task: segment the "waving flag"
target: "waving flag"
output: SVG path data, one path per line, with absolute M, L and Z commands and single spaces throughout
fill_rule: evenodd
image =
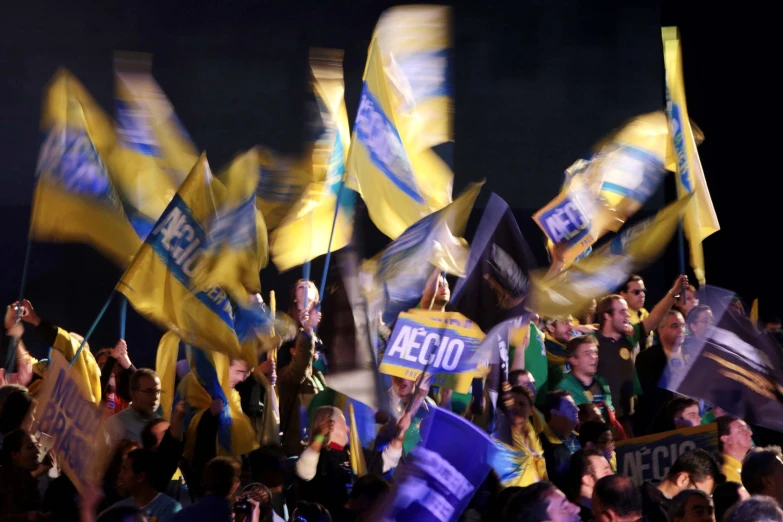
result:
M 77 79 L 62 68 L 56 74 L 48 87 L 44 98 L 42 122 L 43 139 L 36 172 L 37 180 L 33 201 L 30 233 L 33 239 L 43 241 L 87 243 L 121 266 L 126 267 L 142 243 L 130 222 L 116 178 L 108 168 L 108 161 L 117 146 L 112 123 Z
M 442 6 L 401 6 L 386 11 L 378 21 L 368 53 L 364 82 L 346 169 L 348 187 L 360 193 L 366 203 L 371 218 L 380 231 L 395 240 L 409 227 L 427 215 L 444 207 L 451 201 L 453 174 L 445 163 L 429 148 L 450 138 L 451 93 L 448 82 L 449 26 L 450 9 Z

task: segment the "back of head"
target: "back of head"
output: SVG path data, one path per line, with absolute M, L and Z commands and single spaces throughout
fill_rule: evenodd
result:
M 267 444 L 249 454 L 251 473 L 253 481 L 264 484 L 267 488 L 272 489 L 282 486 L 285 478 L 285 464 L 287 456 L 283 448 L 280 444 Z
M 133 473 L 137 475 L 143 473 L 147 476 L 146 480 L 148 483 L 158 465 L 158 459 L 156 454 L 149 450 L 139 448 L 133 450 L 128 453 L 126 458 L 130 460 Z
M 354 484 L 348 498 L 347 505 L 352 511 L 365 511 L 384 502 L 386 498 L 391 490 L 391 485 L 381 477 L 374 474 L 367 474 L 357 479 Z
M 97 522 L 147 522 L 147 519 L 139 507 L 124 505 L 111 507 L 105 511 L 97 518 Z
M 7 397 L 0 413 L 0 433 L 5 434 L 17 429 L 19 429 L 33 404 L 33 399 L 26 389 L 12 391 Z
M 610 425 L 602 421 L 589 421 L 581 424 L 579 431 L 579 441 L 581 446 L 584 447 L 589 443 L 597 444 L 601 436 L 605 433 L 611 431 Z
M 725 516 L 725 522 L 783 522 L 783 512 L 774 499 L 767 496 L 755 496 L 742 502 L 731 509 Z
M 239 481 L 241 468 L 238 462 L 234 459 L 227 457 L 214 457 L 206 466 L 202 480 L 204 488 L 207 492 L 220 497 L 228 497 L 234 490 Z
M 5 435 L 2 446 L 0 449 L 0 466 L 8 466 L 11 462 L 11 453 L 18 453 L 23 445 L 28 439 L 28 433 L 23 430 L 15 430 Z
M 0 413 L 2 410 L 3 406 L 9 395 L 15 392 L 20 391 L 27 391 L 26 387 L 19 384 L 7 384 L 0 387 Z
M 510 498 L 506 506 L 502 508 L 500 522 L 543 522 L 550 519 L 548 512 L 549 503 L 546 497 L 549 492 L 556 487 L 549 482 L 542 481 L 520 489 L 517 493 Z
M 703 498 L 707 503 L 711 505 L 712 501 L 711 497 L 701 490 L 695 489 L 687 489 L 678 493 L 670 502 L 667 511 L 668 520 L 672 521 L 676 518 L 686 518 L 686 510 L 689 499 L 694 496 Z
M 741 500 L 740 491 L 743 485 L 736 482 L 727 481 L 723 484 L 717 486 L 713 492 L 713 499 L 715 510 L 715 520 L 719 522 L 722 521 L 726 513 Z
M 600 479 L 595 485 L 593 494 L 600 502 L 604 508 L 611 509 L 617 515 L 621 517 L 627 517 L 637 515 L 641 515 L 642 507 L 642 501 L 640 491 L 629 478 L 619 475 L 610 475 Z
M 141 432 L 142 448 L 151 450 L 157 446 L 158 440 L 153 430 L 157 425 L 168 421 L 160 417 L 151 420 L 145 425 Z
M 769 476 L 774 472 L 775 468 L 778 464 L 778 460 L 783 460 L 780 447 L 776 446 L 768 446 L 760 448 L 754 448 L 745 458 L 742 465 L 741 476 L 743 485 L 751 495 L 756 495 L 761 494 L 764 490 L 764 478 Z
M 320 504 L 313 502 L 309 502 L 299 501 L 290 518 L 298 522 L 332 522 L 331 516 L 326 508 Z
M 708 452 L 702 449 L 695 449 L 683 453 L 675 462 L 667 473 L 667 479 L 674 479 L 681 473 L 686 473 L 693 482 L 702 482 L 712 477 L 716 483 L 723 482 L 719 464 L 716 458 Z

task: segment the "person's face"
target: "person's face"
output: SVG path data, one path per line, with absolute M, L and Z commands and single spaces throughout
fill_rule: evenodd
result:
M 514 402 L 512 407 L 510 408 L 509 413 L 512 418 L 519 420 L 528 419 L 532 411 L 532 406 L 528 397 L 521 393 L 512 393 L 512 397 Z
M 316 305 L 316 291 L 315 286 L 307 283 L 299 283 L 296 289 L 296 300 L 297 310 L 301 313 L 305 308 L 305 300 L 307 303 L 307 310 L 312 310 Z
M 615 299 L 610 313 L 611 313 L 610 317 L 606 319 L 610 324 L 613 331 L 618 334 L 625 335 L 626 331 L 626 326 L 631 324 L 630 317 L 629 306 L 625 299 Z
M 684 316 L 687 316 L 688 312 L 695 306 L 696 306 L 700 303 L 695 291 L 688 289 L 686 291 L 686 296 L 685 305 L 681 306 Z
M 597 372 L 599 353 L 598 347 L 590 343 L 582 343 L 577 349 L 573 356 L 568 359 L 572 367 L 572 372 L 585 375 L 592 376 Z
M 646 289 L 643 281 L 634 281 L 628 284 L 627 291 L 622 293 L 621 294 L 627 302 L 628 306 L 631 310 L 638 311 L 644 307 L 646 295 Z
M 344 415 L 340 411 L 336 411 L 331 419 L 335 422 L 330 437 L 330 441 L 342 446 L 347 446 L 349 439 L 349 429 Z
M 684 341 L 685 337 L 685 324 L 682 315 L 679 313 L 673 313 L 668 315 L 664 321 L 663 326 L 659 327 L 658 332 L 661 342 L 664 346 L 676 349 L 680 347 Z
M 145 375 L 139 378 L 138 389 L 131 391 L 132 406 L 138 411 L 147 414 L 151 414 L 157 410 L 160 404 L 161 384 L 160 380 L 157 376 L 153 378 Z
M 608 460 L 603 457 L 586 457 L 590 462 L 590 466 L 593 472 L 589 475 L 582 476 L 582 484 L 590 488 L 592 495 L 592 488 L 594 488 L 596 483 L 603 478 L 614 474 Z
M 678 477 L 676 483 L 680 490 L 681 491 L 687 489 L 698 489 L 706 493 L 711 496 L 715 486 L 715 481 L 713 477 L 709 476 L 705 479 L 701 481 L 696 481 L 690 476 L 685 473 L 681 473 Z
M 740 419 L 732 422 L 729 426 L 729 433 L 723 436 L 723 440 L 724 446 L 746 453 L 750 451 L 753 445 L 752 436 L 752 431 L 745 421 Z
M 159 422 L 152 427 L 151 432 L 155 437 L 156 441 L 157 441 L 154 447 L 150 449 L 156 450 L 159 446 L 164 436 L 170 425 L 169 423 L 164 421 L 165 422 Z
M 704 339 L 710 326 L 713 324 L 713 314 L 711 310 L 706 310 L 699 313 L 695 321 L 689 325 L 691 331 L 694 338 L 699 339 Z
M 611 430 L 607 430 L 607 431 L 600 435 L 595 443 L 588 443 L 588 447 L 593 447 L 598 450 L 602 452 L 607 460 L 610 460 L 612 455 L 615 450 L 615 442 Z
M 118 474 L 116 484 L 117 488 L 122 494 L 129 495 L 133 490 L 139 479 L 133 471 L 131 457 L 125 456 L 122 461 Z
M 693 494 L 686 499 L 685 512 L 683 517 L 674 517 L 673 522 L 715 522 L 714 513 L 714 507 L 711 501 L 702 497 L 701 495 Z
M 675 426 L 678 428 L 698 426 L 701 424 L 701 417 L 698 404 L 694 404 L 684 408 L 674 420 Z
M 402 378 L 403 377 L 392 376 L 392 383 L 399 397 L 403 399 L 407 398 L 411 396 L 415 388 L 415 381 L 410 380 Z
M 563 320 L 557 320 L 547 326 L 547 330 L 552 337 L 559 342 L 565 344 L 571 337 L 571 333 L 573 324 L 570 316 Z
M 536 391 L 535 381 L 531 373 L 518 373 L 515 378 L 515 382 L 510 383 L 512 387 L 521 386 L 526 388 L 530 390 L 535 397 Z
M 15 467 L 28 471 L 34 471 L 37 469 L 38 465 L 37 459 L 39 450 L 37 443 L 33 437 L 29 433 L 24 436 L 19 452 L 11 452 L 11 461 Z
M 233 388 L 238 384 L 244 381 L 250 375 L 250 366 L 245 360 L 232 360 L 229 369 L 229 383 L 231 388 Z
M 548 503 L 547 512 L 549 522 L 579 522 L 579 507 L 568 501 L 565 495 L 558 489 L 552 486 L 544 496 Z
M 578 414 L 579 414 L 579 410 L 571 396 L 568 396 L 560 399 L 559 409 L 552 412 L 556 415 L 568 423 L 568 432 L 572 431 L 575 428 L 579 421 Z

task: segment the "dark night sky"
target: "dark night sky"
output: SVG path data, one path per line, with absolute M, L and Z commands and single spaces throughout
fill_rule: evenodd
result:
M 454 162 L 455 194 L 471 180 L 488 179 L 478 206 L 494 191 L 506 199 L 516 212 L 523 232 L 542 259 L 541 236 L 529 217 L 558 192 L 562 170 L 607 132 L 633 115 L 663 108 L 663 74 L 660 25 L 679 24 L 684 50 L 686 90 L 691 115 L 708 137 L 699 150 L 722 230 L 704 243 L 709 283 L 738 290 L 748 302 L 760 296 L 762 314 L 783 314 L 778 297 L 780 285 L 766 274 L 775 266 L 780 220 L 775 204 L 782 185 L 771 154 L 773 133 L 762 125 L 773 107 L 772 88 L 762 62 L 773 35 L 758 26 L 760 16 L 717 11 L 714 3 L 647 0 L 583 2 L 459 2 L 455 4 L 455 144 L 444 151 Z M 244 0 L 119 3 L 73 0 L 69 2 L 25 2 L 6 9 L 0 25 L 4 40 L 0 54 L 0 100 L 4 124 L 0 128 L 2 245 L 4 274 L 0 295 L 9 303 L 19 290 L 38 142 L 41 91 L 58 66 L 69 67 L 105 109 L 110 109 L 113 89 L 112 53 L 115 49 L 154 52 L 154 73 L 198 147 L 206 150 L 216 170 L 237 152 L 259 143 L 292 153 L 301 147 L 309 46 L 345 48 L 346 100 L 351 121 L 358 102 L 367 46 L 379 13 L 395 3 L 382 1 L 266 2 Z M 85 331 L 119 275 L 115 268 L 86 247 L 34 244 L 26 293 L 43 314 L 75 331 Z M 677 255 L 673 246 L 663 259 L 644 273 L 655 300 L 677 273 Z M 131 313 L 128 329 L 129 344 L 142 345 L 151 358 L 158 335 L 155 328 Z M 638 216 L 648 215 L 674 197 L 672 177 Z M 95 344 L 109 343 L 116 334 L 116 311 L 112 308 L 95 338 Z M 296 273 L 280 277 L 264 272 L 265 291 L 274 288 L 281 296 Z M 383 245 L 370 226 L 370 245 Z

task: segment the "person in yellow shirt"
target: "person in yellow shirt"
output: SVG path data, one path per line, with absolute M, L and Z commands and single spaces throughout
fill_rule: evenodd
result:
M 630 320 L 632 325 L 639 324 L 649 316 L 649 312 L 644 307 L 647 291 L 643 279 L 638 275 L 631 275 L 625 283 L 620 289 L 618 293 L 627 302 L 630 315 Z M 640 342 L 640 349 L 647 348 L 653 344 L 653 334 L 651 331 L 645 341 Z
M 716 418 L 719 443 L 719 449 L 723 460 L 722 471 L 728 481 L 742 484 L 741 473 L 743 460 L 753 447 L 752 432 L 751 428 L 741 419 L 727 415 Z

